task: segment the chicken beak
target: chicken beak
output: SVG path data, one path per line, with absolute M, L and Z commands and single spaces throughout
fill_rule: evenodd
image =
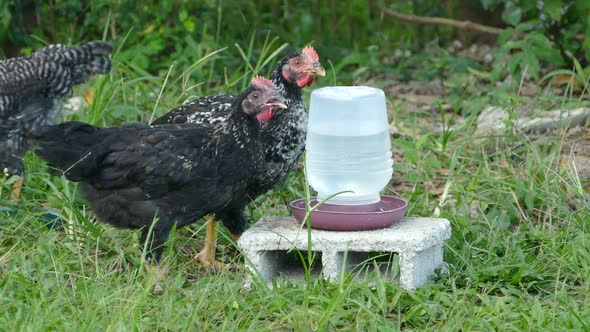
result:
M 269 106 L 273 108 L 274 109 L 286 109 L 287 107 L 284 103 L 280 102 L 269 102 L 271 103 L 267 103 L 266 106 Z
M 307 71 L 307 73 L 315 75 L 324 77 L 325 75 L 325 71 L 323 67 L 318 63 L 316 63 L 312 68 Z

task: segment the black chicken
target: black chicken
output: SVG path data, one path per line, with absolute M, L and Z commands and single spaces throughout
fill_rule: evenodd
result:
M 285 108 L 283 100 L 273 82 L 258 76 L 252 81 L 252 85 L 234 99 L 231 107 L 232 111 L 223 125 L 215 127 L 193 124 L 150 126 L 139 124 L 131 124 L 118 127 L 101 128 L 78 122 L 70 122 L 44 128 L 37 134 L 31 135 L 31 142 L 39 147 L 34 151 L 51 166 L 63 171 L 67 178 L 81 183 L 81 193 L 89 202 L 94 212 L 100 219 L 116 226 L 142 229 L 141 243 L 147 243 L 148 258 L 159 259 L 165 242 L 173 226 L 182 227 L 191 223 L 209 213 L 248 200 L 244 193 L 262 161 L 259 124 L 272 118 L 278 108 Z M 234 231 L 239 225 L 228 223 L 224 225 Z M 154 219 L 153 232 L 149 231 Z
M 252 200 L 271 189 L 286 177 L 295 167 L 304 150 L 307 122 L 307 113 L 302 96 L 302 88 L 313 84 L 317 76 L 324 76 L 325 72 L 319 61 L 318 55 L 312 46 L 307 46 L 300 52 L 294 52 L 282 58 L 278 63 L 271 75 L 272 82 L 277 86 L 280 93 L 286 100 L 287 109 L 281 112 L 261 126 L 264 155 L 264 163 L 258 172 L 254 174 L 255 179 L 243 194 Z M 153 122 L 153 124 L 180 123 L 196 123 L 222 126 L 231 112 L 230 106 L 235 97 L 228 94 L 203 97 L 183 105 L 171 111 Z M 217 270 L 223 265 L 215 260 L 216 224 L 211 216 L 207 220 L 207 229 L 204 249 L 194 258 L 207 266 L 212 266 Z M 245 229 L 246 222 L 243 215 L 244 205 L 232 204 L 215 211 L 215 217 L 225 224 L 229 223 L 242 225 L 238 228 L 230 231 L 236 240 Z
M 20 180 L 16 182 L 13 191 L 12 199 L 16 200 L 20 192 L 24 170 L 22 158 L 27 149 L 26 138 L 27 133 L 37 130 L 45 125 L 54 124 L 62 111 L 61 99 L 70 94 L 73 86 L 87 81 L 92 73 L 104 74 L 109 72 L 111 67 L 109 56 L 112 51 L 110 44 L 100 41 L 95 41 L 83 45 L 71 48 L 61 44 L 48 46 L 37 51 L 29 56 L 0 61 L 0 172 L 9 175 L 21 175 Z

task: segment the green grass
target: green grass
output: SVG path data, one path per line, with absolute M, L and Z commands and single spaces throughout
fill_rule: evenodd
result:
M 528 99 L 507 88 L 488 85 L 479 93 L 476 86 L 449 88 L 447 101 L 459 106 L 467 124 L 437 135 L 421 124 L 450 121 L 452 114 L 425 111 L 407 112 L 400 107 L 391 109 L 391 116 L 411 133 L 391 140 L 403 157 L 395 160 L 395 172 L 400 173 L 403 185 L 389 189 L 409 200 L 408 216 L 432 216 L 436 212 L 452 222 L 452 236 L 445 246 L 445 260 L 449 265 L 449 275 L 438 275 L 435 282 L 411 293 L 376 276 L 375 284 L 353 282 L 350 276 L 333 285 L 311 277 L 304 285 L 278 280 L 280 287 L 272 289 L 257 281 L 246 291 L 244 281 L 250 276 L 244 266 L 244 258 L 224 230 L 220 240 L 218 258 L 231 264 L 231 269 L 215 274 L 197 266 L 191 259 L 200 250 L 206 232 L 202 222 L 175 232 L 169 241 L 164 263 L 163 295 L 153 296 L 150 285 L 157 272 L 141 265 L 137 231 L 115 229 L 97 221 L 78 194 L 77 185 L 57 176 L 50 176 L 44 163 L 32 154 L 26 155 L 27 177 L 19 207 L 13 215 L 0 214 L 0 330 L 231 330 L 356 330 L 360 331 L 407 330 L 520 330 L 537 331 L 590 330 L 590 247 L 588 182 L 564 161 L 572 141 L 563 132 L 534 136 L 506 134 L 498 137 L 474 137 L 474 121 L 483 105 L 579 105 L 581 100 L 565 96 Z M 152 55 L 153 39 L 142 41 L 134 30 L 118 38 L 113 73 L 76 89 L 76 95 L 84 95 L 89 87 L 95 90 L 95 100 L 78 114 L 67 117 L 100 125 L 111 125 L 136 121 L 147 122 L 186 100 L 208 93 L 239 91 L 256 72 L 269 73 L 286 39 L 256 34 L 229 42 L 203 28 L 202 42 L 177 41 L 191 52 L 174 52 L 170 58 L 161 57 L 156 77 L 141 64 Z M 359 78 L 375 77 L 384 89 L 392 82 L 380 78 L 381 69 L 408 78 L 408 68 L 383 66 L 362 47 L 351 47 L 349 56 L 329 58 L 323 65 L 330 73 L 313 88 L 336 84 L 349 84 Z M 246 211 L 254 222 L 263 216 L 288 215 L 284 202 L 305 196 L 303 175 L 300 171 L 272 192 L 262 197 Z M 44 203 L 60 209 L 66 231 L 48 229 L 42 220 Z M 430 61 L 428 54 L 419 54 L 412 65 L 427 68 Z M 0 197 L 7 199 L 9 183 L 1 182 Z M 314 260 L 305 252 L 301 254 L 306 262 Z M 9 201 L 0 199 L 0 206 L 10 206 Z M 280 54 L 294 48 L 289 44 Z

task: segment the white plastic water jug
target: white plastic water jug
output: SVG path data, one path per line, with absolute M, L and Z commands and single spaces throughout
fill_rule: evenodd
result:
M 360 205 L 376 203 L 380 200 L 380 192 L 388 183 L 392 175 L 392 157 L 385 98 L 382 90 L 364 86 L 338 86 L 319 89 L 312 91 L 306 143 L 306 170 L 310 184 L 318 193 L 318 199 L 322 200 L 338 192 L 351 191 L 351 193 L 342 193 L 330 199 L 327 203 L 341 205 Z

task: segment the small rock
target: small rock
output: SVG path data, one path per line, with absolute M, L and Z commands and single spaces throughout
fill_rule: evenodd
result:
M 567 127 L 575 127 L 585 123 L 590 115 L 590 108 L 583 107 L 572 110 L 557 110 L 546 112 L 539 112 L 531 117 L 523 117 L 516 120 L 516 126 L 525 132 L 532 132 L 552 129 L 556 129 L 562 125 L 567 125 Z
M 590 116 L 590 108 L 583 107 L 578 109 L 568 110 L 555 110 L 551 111 L 535 110 L 527 112 L 513 122 L 514 126 L 523 132 L 528 133 L 556 129 L 565 124 L 568 128 L 583 125 Z M 491 134 L 501 134 L 506 128 L 506 122 L 509 118 L 509 112 L 497 106 L 490 106 L 483 110 L 477 119 L 477 125 L 476 134 L 482 135 Z
M 162 286 L 161 286 L 159 282 L 157 282 L 153 287 L 153 293 L 151 293 L 155 296 L 159 296 L 163 294 L 164 290 Z
M 502 132 L 506 129 L 505 121 L 509 119 L 509 115 L 507 111 L 499 107 L 489 106 L 483 110 L 477 119 L 477 125 L 476 134 L 480 135 L 491 134 L 498 134 Z

